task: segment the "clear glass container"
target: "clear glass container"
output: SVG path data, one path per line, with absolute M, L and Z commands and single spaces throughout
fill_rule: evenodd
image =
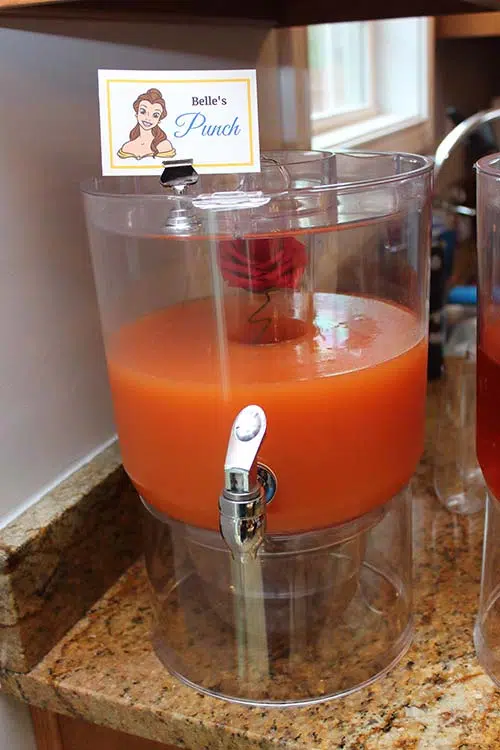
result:
M 499 236 L 500 216 L 500 154 L 482 158 L 477 164 L 478 256 L 479 273 L 478 298 L 479 303 L 477 365 L 477 447 L 478 457 L 488 489 L 479 611 L 474 632 L 475 643 L 479 661 L 495 682 L 500 686 L 500 548 L 498 543 L 500 531 L 500 240 Z
M 156 613 L 154 644 L 160 659 L 180 678 L 205 692 L 236 700 L 266 705 L 310 702 L 346 693 L 382 675 L 406 649 L 411 637 L 411 544 L 407 486 L 423 448 L 426 381 L 431 162 L 424 157 L 400 154 L 274 152 L 263 156 L 259 174 L 204 176 L 184 189 L 162 187 L 157 178 L 101 178 L 83 188 L 116 422 L 125 467 L 145 503 L 150 525 L 146 554 Z M 262 410 L 267 424 L 245 478 L 259 475 L 258 500 L 233 506 L 256 514 L 235 547 L 225 531 L 223 496 L 234 500 L 227 464 L 236 417 L 251 404 Z
M 387 672 L 399 660 L 411 643 L 413 632 L 411 570 L 411 492 L 406 488 L 383 507 L 349 523 L 303 534 L 269 535 L 259 554 L 262 593 L 256 586 L 238 589 L 234 584 L 231 555 L 219 534 L 163 518 L 150 508 L 146 515 L 146 565 L 154 596 L 153 646 L 159 658 L 175 676 L 200 691 L 244 703 L 267 705 L 308 704 L 347 694 L 369 684 Z M 261 596 L 262 607 L 252 599 Z

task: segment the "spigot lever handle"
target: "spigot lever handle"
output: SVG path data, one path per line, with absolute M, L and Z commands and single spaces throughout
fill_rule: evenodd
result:
M 224 468 L 225 479 L 224 486 L 225 492 L 238 495 L 242 495 L 255 492 L 258 488 L 257 469 L 257 455 L 265 435 L 267 424 L 265 413 L 262 408 L 256 405 L 249 405 L 240 411 L 233 424 L 230 435 Z

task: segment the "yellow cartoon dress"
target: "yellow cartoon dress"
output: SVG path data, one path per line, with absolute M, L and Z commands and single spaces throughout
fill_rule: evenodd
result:
M 134 153 L 130 150 L 128 150 L 135 141 L 129 141 L 122 146 L 117 153 L 118 156 L 123 159 L 131 158 L 135 158 L 138 160 L 152 156 L 160 158 L 173 158 L 176 154 L 176 150 L 167 138 L 158 145 L 158 151 L 155 155 L 152 153 L 150 145 L 147 148 L 144 153 Z

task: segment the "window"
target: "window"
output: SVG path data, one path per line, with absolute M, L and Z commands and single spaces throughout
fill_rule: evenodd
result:
M 376 105 L 374 80 L 371 74 L 372 52 L 372 29 L 370 23 L 357 22 L 320 25 L 308 27 L 309 77 L 312 133 L 322 133 L 347 122 L 366 118 L 374 114 Z
M 309 27 L 307 33 L 309 81 L 310 121 L 312 145 L 316 148 L 329 148 L 342 146 L 355 146 L 402 129 L 425 125 L 427 140 L 432 140 L 429 120 L 431 83 L 429 61 L 432 55 L 430 29 L 430 20 L 423 18 L 407 18 L 380 21 L 333 24 Z
M 378 21 L 329 24 L 280 30 L 281 95 L 284 144 L 290 147 L 329 149 L 364 146 L 372 148 L 423 151 L 433 149 L 432 108 L 434 41 L 434 21 L 427 18 L 404 18 Z

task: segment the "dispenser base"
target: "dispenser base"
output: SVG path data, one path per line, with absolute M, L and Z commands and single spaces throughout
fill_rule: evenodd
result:
M 473 639 L 477 658 L 482 668 L 490 678 L 494 682 L 496 686 L 500 688 L 500 656 L 494 654 L 483 637 L 479 621 L 476 621 L 473 633 Z
M 146 562 L 154 593 L 155 619 L 152 644 L 159 659 L 176 678 L 205 694 L 248 705 L 273 707 L 306 705 L 341 697 L 370 684 L 388 672 L 404 654 L 412 641 L 411 562 L 411 496 L 406 489 L 373 515 L 340 527 L 283 537 L 269 537 L 252 565 L 234 561 L 219 535 L 149 515 L 151 535 L 146 545 Z
M 158 658 L 167 669 L 171 675 L 184 684 L 205 695 L 218 698 L 232 703 L 265 708 L 282 708 L 302 706 L 308 706 L 345 697 L 370 685 L 382 678 L 396 666 L 408 650 L 412 643 L 414 632 L 413 616 L 397 640 L 385 654 L 385 666 L 380 666 L 379 670 L 362 681 L 343 688 L 339 686 L 329 692 L 327 685 L 330 681 L 329 676 L 326 675 L 318 681 L 324 683 L 325 692 L 319 692 L 315 695 L 287 699 L 281 698 L 247 698 L 240 695 L 236 695 L 214 687 L 211 688 L 190 679 L 184 674 L 185 665 L 179 660 L 178 656 L 168 645 L 161 634 L 153 634 L 152 641 L 154 650 Z M 296 682 L 290 679 L 287 689 L 293 692 L 297 687 Z M 310 663 L 311 673 L 316 672 L 316 665 Z
M 481 591 L 477 618 L 474 629 L 474 642 L 476 653 L 479 663 L 496 685 L 500 687 L 500 549 L 498 542 L 500 531 L 500 501 L 489 490 L 487 496 L 484 532 L 482 572 L 481 577 Z

